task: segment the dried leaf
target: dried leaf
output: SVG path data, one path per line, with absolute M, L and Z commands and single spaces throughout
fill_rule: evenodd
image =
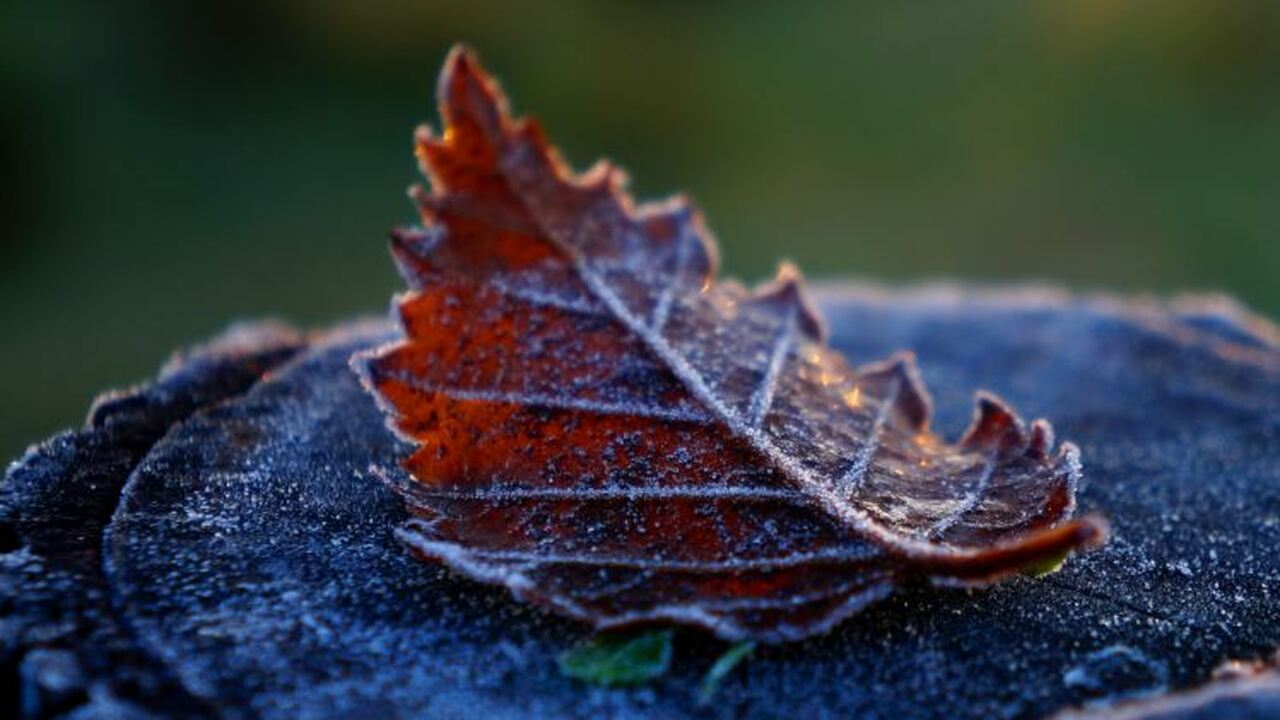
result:
M 795 269 L 784 264 L 775 281 L 752 291 L 716 276 L 716 248 L 698 213 L 684 197 L 633 208 L 621 172 L 604 163 L 573 176 L 533 120 L 512 118 L 496 84 L 464 49 L 453 51 L 439 80 L 443 137 L 419 130 L 415 151 L 434 188 L 413 190 L 425 227 L 393 232 L 392 251 L 412 291 L 397 301 L 405 339 L 354 358 L 353 365 L 390 415 L 390 426 L 417 449 L 404 463 L 409 475 L 386 474 L 414 516 L 398 533 L 412 551 L 482 581 L 503 584 L 518 597 L 604 629 L 660 620 L 701 626 L 726 639 L 793 640 L 821 632 L 915 577 L 950 586 L 986 583 L 1103 539 L 1101 520 L 1070 520 L 1079 470 L 1076 447 L 1065 443 L 1055 453 L 1050 425 L 1041 420 L 1026 426 L 1000 400 L 980 393 L 972 426 L 955 445 L 929 432 L 930 402 L 908 353 L 855 370 L 825 344 L 825 329 Z

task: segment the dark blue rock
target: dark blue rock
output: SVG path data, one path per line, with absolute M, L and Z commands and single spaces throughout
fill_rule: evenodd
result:
M 105 538 L 106 575 L 94 577 L 115 605 L 77 623 L 103 624 L 174 682 L 134 694 L 136 706 L 172 714 L 176 697 L 227 716 L 576 717 L 1023 717 L 1163 693 L 1205 682 L 1223 659 L 1266 656 L 1280 640 L 1280 333 L 1225 301 L 1155 303 L 1078 298 L 1045 291 L 966 291 L 944 288 L 891 292 L 851 285 L 818 293 L 836 344 L 856 362 L 914 349 L 937 405 L 935 425 L 946 435 L 956 436 L 970 417 L 973 390 L 984 388 L 1002 395 L 1028 417 L 1048 416 L 1061 436 L 1080 444 L 1087 478 L 1081 505 L 1107 514 L 1115 528 L 1111 543 L 1041 580 L 1018 579 L 982 592 L 919 590 L 897 596 L 810 642 L 761 649 L 725 680 L 709 708 L 695 704 L 701 674 L 725 647 L 694 632 L 680 634 L 672 673 L 648 688 L 609 690 L 588 687 L 558 674 L 554 656 L 587 633 L 582 627 L 518 604 L 503 591 L 469 582 L 411 559 L 390 535 L 404 511 L 368 469 L 393 468 L 402 451 L 345 364 L 351 352 L 390 337 L 379 322 L 348 326 L 328 335 L 244 394 L 178 420 L 133 469 Z M 29 460 L 11 471 L 9 486 L 56 487 L 59 466 L 34 474 Z M 111 466 L 116 482 L 94 507 L 112 506 L 128 461 Z M 5 576 L 5 596 L 25 597 L 30 578 Z M 9 490 L 11 517 L 25 518 L 27 490 Z M 98 552 L 93 532 L 73 547 Z M 65 642 L 82 660 L 98 650 Z M 23 539 L 9 556 L 31 551 Z
M 102 568 L 102 538 L 128 475 L 162 435 L 197 410 L 247 391 L 269 370 L 281 364 L 304 346 L 299 334 L 275 323 L 236 326 L 209 344 L 173 358 L 152 384 L 103 395 L 94 405 L 82 430 L 64 432 L 33 448 L 10 466 L 0 492 L 0 679 L 0 717 L 46 717 L 72 711 L 93 716 L 137 716 L 147 708 L 167 714 L 206 716 L 211 710 L 186 692 L 165 668 L 141 650 L 113 611 Z

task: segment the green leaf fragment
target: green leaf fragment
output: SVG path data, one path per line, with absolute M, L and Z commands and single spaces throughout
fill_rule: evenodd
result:
M 755 650 L 755 642 L 746 641 L 734 645 L 719 657 L 706 673 L 700 688 L 698 699 L 699 705 L 705 705 L 709 703 L 718 689 L 721 682 L 736 666 L 748 657 Z
M 1027 566 L 1022 570 L 1022 574 L 1034 578 L 1040 578 L 1058 571 L 1064 566 L 1071 553 L 1069 550 L 1061 554 L 1051 557 L 1045 559 Z
M 640 684 L 664 675 L 669 667 L 672 655 L 673 629 L 660 629 L 631 634 L 599 634 L 562 653 L 557 660 L 561 674 L 587 682 L 607 686 L 619 686 Z

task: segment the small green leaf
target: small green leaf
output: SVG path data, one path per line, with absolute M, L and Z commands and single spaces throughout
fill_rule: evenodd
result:
M 707 705 L 716 693 L 721 682 L 735 667 L 749 656 L 755 650 L 755 642 L 745 641 L 733 646 L 720 656 L 707 672 L 704 677 L 699 693 L 699 705 Z
M 617 686 L 643 683 L 661 676 L 667 671 L 671 661 L 673 632 L 670 628 L 627 635 L 606 634 L 597 635 L 561 654 L 557 661 L 562 674 L 587 682 L 607 686 Z
M 1067 551 L 1058 555 L 1047 558 L 1041 561 L 1027 566 L 1021 570 L 1022 574 L 1034 578 L 1040 578 L 1058 571 L 1064 566 L 1071 553 Z

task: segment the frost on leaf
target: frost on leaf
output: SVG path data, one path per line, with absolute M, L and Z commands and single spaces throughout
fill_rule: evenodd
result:
M 498 87 L 466 50 L 457 49 L 449 56 L 438 86 L 444 134 L 418 131 L 415 151 L 433 189 L 414 188 L 424 227 L 393 232 L 392 252 L 411 288 L 396 304 L 405 339 L 354 358 L 353 365 L 390 415 L 390 425 L 417 449 L 403 462 L 408 473 L 384 473 L 414 516 L 398 533 L 413 552 L 478 580 L 506 585 L 517 597 L 605 629 L 657 621 L 699 625 L 728 640 L 788 641 L 819 633 L 914 578 L 949 585 L 982 585 L 1100 541 L 1105 531 L 1096 519 L 1070 520 L 1079 470 L 1076 447 L 1064 443 L 1057 451 L 1047 422 L 1025 424 L 997 398 L 980 394 L 972 426 L 955 445 L 929 432 L 930 402 L 908 353 L 856 370 L 825 344 L 825 328 L 794 268 L 784 265 L 774 282 L 753 290 L 716 277 L 716 246 L 697 212 L 684 197 L 633 207 L 620 171 L 602 162 L 580 176 L 570 172 L 533 120 L 512 118 Z

